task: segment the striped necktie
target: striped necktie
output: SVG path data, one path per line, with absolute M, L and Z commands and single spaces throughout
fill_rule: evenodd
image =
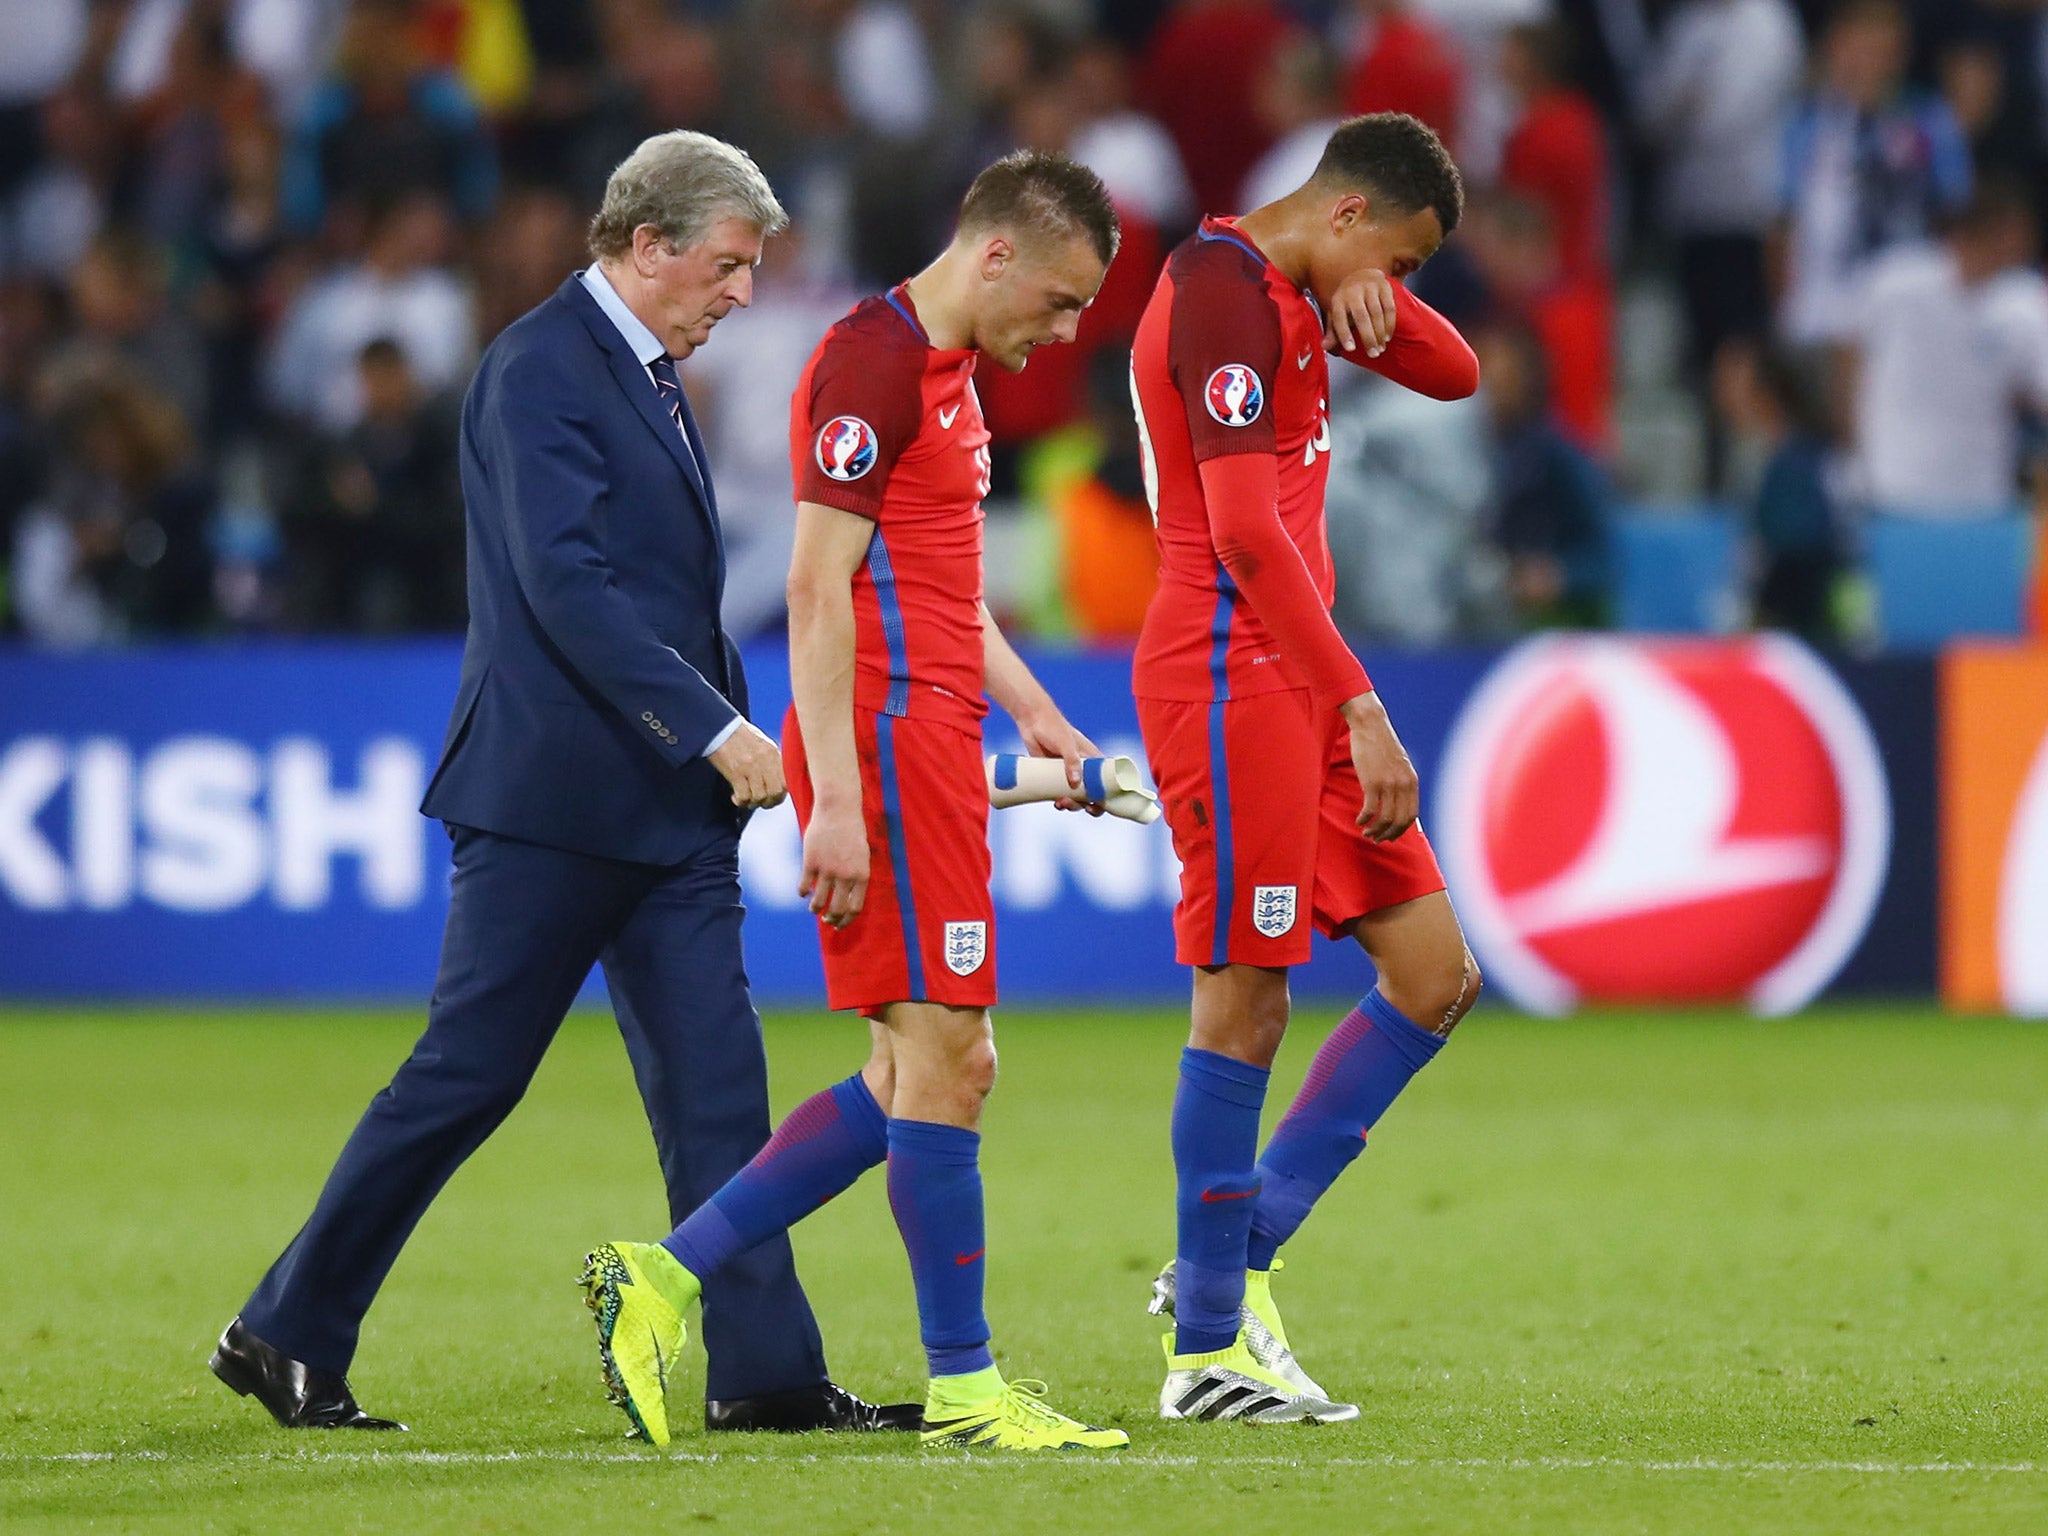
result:
M 701 464 L 697 460 L 685 423 L 685 398 L 680 379 L 671 358 L 665 355 L 653 361 L 649 366 L 656 388 L 683 439 L 685 449 L 701 481 L 703 477 Z

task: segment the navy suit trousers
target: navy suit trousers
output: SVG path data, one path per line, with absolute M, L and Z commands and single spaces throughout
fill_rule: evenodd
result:
M 660 867 L 603 859 L 457 827 L 450 909 L 427 1029 L 388 1087 L 377 1094 L 349 1139 L 309 1220 L 257 1288 L 241 1314 L 251 1330 L 290 1357 L 330 1371 L 348 1370 L 362 1320 L 404 1243 L 443 1184 L 516 1106 L 593 964 L 601 962 L 656 1142 L 674 1222 L 705 1201 L 764 1145 L 770 1133 L 764 1048 L 743 964 L 736 838 L 726 836 L 683 865 Z M 725 1399 L 804 1387 L 827 1377 L 821 1340 L 783 1235 L 739 1255 L 704 1286 L 702 1327 L 708 1358 L 707 1397 Z

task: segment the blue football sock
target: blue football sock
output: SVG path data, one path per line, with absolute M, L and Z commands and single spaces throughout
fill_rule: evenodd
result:
M 1261 1189 L 1253 1216 L 1247 1263 L 1252 1269 L 1269 1269 L 1278 1250 L 1298 1229 L 1315 1203 L 1365 1147 L 1367 1133 L 1414 1076 L 1441 1048 L 1445 1039 L 1422 1028 L 1390 1005 L 1375 988 L 1340 1024 L 1317 1053 L 1301 1091 L 1275 1131 L 1259 1163 Z
M 936 1123 L 891 1118 L 887 1128 L 888 1188 L 891 1206 L 909 1258 L 930 1373 L 935 1377 L 963 1375 L 992 1368 L 989 1327 L 984 1314 L 985 1246 L 983 1186 L 978 1165 L 980 1136 L 974 1131 Z
M 759 1153 L 662 1243 L 700 1282 L 735 1255 L 790 1226 L 849 1187 L 867 1170 L 882 1162 L 887 1154 L 887 1120 L 861 1076 L 856 1075 L 810 1098 L 790 1113 Z
M 1260 1116 L 1270 1072 L 1218 1053 L 1190 1047 L 1183 1050 L 1171 1126 L 1171 1141 L 1177 1171 L 1176 1354 L 1197 1354 L 1229 1348 L 1238 1333 L 1251 1220 L 1259 1189 L 1255 1162 Z

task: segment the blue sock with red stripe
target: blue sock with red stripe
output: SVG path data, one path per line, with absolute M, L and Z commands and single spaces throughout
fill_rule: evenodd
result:
M 701 1281 L 734 1256 L 790 1226 L 850 1186 L 886 1157 L 888 1121 L 861 1076 L 857 1074 L 801 1103 L 784 1121 L 759 1153 L 665 1239 L 662 1245 Z
M 949 1125 L 896 1118 L 887 1122 L 889 1200 L 909 1258 L 919 1311 L 921 1334 L 932 1377 L 960 1376 L 992 1368 L 990 1330 L 984 1314 L 985 1244 L 983 1186 L 978 1164 L 979 1134 Z
M 1260 1117 L 1270 1072 L 1224 1055 L 1190 1046 L 1183 1050 L 1171 1125 L 1171 1142 L 1177 1171 L 1176 1354 L 1187 1355 L 1228 1349 L 1238 1334 L 1249 1233 L 1260 1184 L 1255 1166 Z
M 1318 1051 L 1302 1089 L 1275 1131 L 1259 1163 L 1261 1186 L 1253 1219 L 1247 1259 L 1251 1268 L 1269 1269 L 1278 1250 L 1298 1229 L 1316 1202 L 1365 1147 L 1367 1133 L 1415 1075 L 1441 1048 L 1445 1039 L 1425 1030 L 1387 1002 L 1376 987 L 1340 1024 Z

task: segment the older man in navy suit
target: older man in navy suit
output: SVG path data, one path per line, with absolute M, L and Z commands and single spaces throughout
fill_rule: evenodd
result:
M 364 1313 L 428 1203 L 517 1103 L 593 964 L 602 963 L 678 1221 L 745 1165 L 770 1136 L 765 1059 L 742 957 L 737 845 L 746 814 L 785 797 L 777 747 L 748 721 L 740 657 L 719 623 L 724 557 L 709 465 L 673 366 L 749 297 L 764 241 L 787 221 L 760 170 L 740 150 L 700 134 L 674 131 L 646 141 L 612 175 L 589 241 L 597 262 L 505 331 L 486 353 L 465 404 L 460 453 L 468 523 L 469 636 L 444 754 L 422 809 L 448 825 L 455 860 L 450 907 L 426 1034 L 349 1138 L 310 1218 L 223 1335 L 211 1366 L 237 1392 L 256 1395 L 284 1426 L 400 1428 L 359 1408 L 346 1381 Z M 757 1246 L 703 1294 L 708 1428 L 917 1428 L 916 1408 L 876 1409 L 829 1383 L 819 1334 L 782 1237 Z

